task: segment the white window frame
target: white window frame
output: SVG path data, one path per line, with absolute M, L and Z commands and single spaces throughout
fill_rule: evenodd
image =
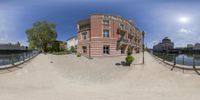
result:
M 88 39 L 88 32 L 84 31 L 85 32 L 81 32 L 81 40 L 86 40 Z M 83 33 L 86 33 L 85 37 L 86 35 L 86 38 L 84 39 Z
M 108 29 L 103 29 L 102 36 L 103 34 L 103 38 L 110 38 L 110 30 Z M 108 31 L 108 37 L 104 37 L 104 31 Z

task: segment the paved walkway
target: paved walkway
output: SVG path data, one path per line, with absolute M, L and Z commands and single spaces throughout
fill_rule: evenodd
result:
M 146 62 L 145 65 L 141 65 L 141 54 L 135 54 L 136 60 L 131 67 L 127 67 L 117 66 L 114 64 L 121 62 L 126 57 L 119 57 L 100 59 L 94 59 L 90 60 L 83 57 L 78 58 L 73 55 L 64 55 L 59 56 L 49 55 L 45 55 L 41 54 L 32 60 L 25 64 L 21 65 L 22 69 L 9 69 L 14 72 L 0 71 L 0 100 L 196 100 L 200 98 L 200 76 L 193 74 L 184 74 L 181 72 L 171 71 L 162 64 L 161 64 L 150 55 L 147 53 L 145 53 Z

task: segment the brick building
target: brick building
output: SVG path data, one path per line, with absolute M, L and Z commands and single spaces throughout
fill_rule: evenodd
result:
M 98 57 L 113 56 L 117 56 L 126 55 L 128 44 L 131 44 L 132 47 L 134 52 L 139 52 L 141 51 L 142 41 L 142 34 L 132 21 L 130 21 L 118 16 L 107 15 L 101 14 L 93 14 L 95 15 L 91 15 L 89 19 L 87 19 L 79 21 L 77 26 L 78 36 L 77 34 L 78 42 L 77 51 L 83 55 L 83 56 L 90 57 Z

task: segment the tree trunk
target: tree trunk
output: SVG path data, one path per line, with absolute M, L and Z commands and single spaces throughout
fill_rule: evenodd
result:
M 42 47 L 42 50 L 45 54 L 47 51 L 47 43 L 44 43 Z

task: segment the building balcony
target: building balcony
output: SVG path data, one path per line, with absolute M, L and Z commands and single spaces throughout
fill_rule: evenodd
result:
M 79 21 L 78 27 L 78 31 L 83 31 L 87 30 L 91 28 L 90 19 L 85 20 Z
M 117 47 L 120 48 L 122 46 L 127 46 L 129 44 L 129 40 L 127 39 L 121 38 L 117 40 Z
M 120 28 L 117 29 L 117 33 L 123 35 L 127 32 L 125 28 L 118 27 Z

